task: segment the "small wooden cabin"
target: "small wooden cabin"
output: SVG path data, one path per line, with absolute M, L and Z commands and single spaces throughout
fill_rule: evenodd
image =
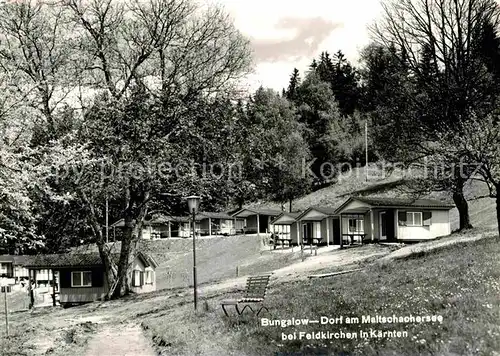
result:
M 235 213 L 231 214 L 235 221 L 235 227 L 236 231 L 242 230 L 243 233 L 248 234 L 252 234 L 269 233 L 273 230 L 270 222 L 282 213 L 281 210 L 262 208 L 245 208 L 239 210 Z
M 28 279 L 28 270 L 24 266 L 26 259 L 26 257 L 22 255 L 0 255 L 0 277 L 13 278 L 15 279 L 16 283 L 23 279 Z
M 87 252 L 85 253 L 74 253 L 32 256 L 27 262 L 25 266 L 29 271 L 31 278 L 36 279 L 36 270 L 47 269 L 55 276 L 56 285 L 52 285 L 55 305 L 55 295 L 57 289 L 59 296 L 59 301 L 62 306 L 67 305 L 85 303 L 103 299 L 110 289 L 111 286 L 107 279 L 102 261 L 98 252 Z M 155 271 L 157 264 L 152 257 L 140 251 L 135 257 L 131 274 L 131 288 L 133 293 L 142 293 L 154 291 L 156 288 L 156 280 Z M 120 255 L 116 254 L 111 256 L 113 260 L 117 261 Z
M 443 201 L 428 199 L 413 199 L 378 197 L 351 197 L 335 211 L 340 217 L 341 232 L 344 240 L 356 238 L 363 241 L 408 242 L 415 242 L 433 239 L 451 234 L 450 211 L 455 206 Z

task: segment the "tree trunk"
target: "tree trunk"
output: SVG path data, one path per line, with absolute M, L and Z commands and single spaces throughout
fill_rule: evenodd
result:
M 498 226 L 499 234 L 498 238 L 500 239 L 500 191 L 499 193 L 497 188 L 496 203 L 497 222 Z
M 117 275 L 116 286 L 111 296 L 114 300 L 124 295 L 128 292 L 128 266 L 131 243 L 132 229 L 130 225 L 126 225 L 124 231 L 124 235 L 121 244 L 120 258 L 119 258 Z
M 121 244 L 120 258 L 118 263 L 117 282 L 115 289 L 112 294 L 112 299 L 118 298 L 126 294 L 130 291 L 130 282 L 129 273 L 134 259 L 138 241 L 139 241 L 141 234 L 140 234 L 143 224 L 143 220 L 147 212 L 147 203 L 149 199 L 149 192 L 146 191 L 145 193 L 138 196 L 132 197 L 131 202 L 135 202 L 137 205 L 130 203 L 128 208 L 125 213 L 124 222 L 124 232 Z
M 116 267 L 111 257 L 111 251 L 109 247 L 105 244 L 101 234 L 101 238 L 97 240 L 97 245 L 100 256 L 104 266 L 104 272 L 106 276 L 108 285 L 111 286 L 115 280 L 117 276 L 116 275 Z M 106 298 L 109 299 L 111 295 L 107 295 Z
M 118 264 L 117 280 L 115 289 L 112 294 L 112 299 L 116 299 L 129 293 L 130 289 L 130 281 L 129 277 L 130 267 L 132 265 L 136 250 L 136 243 L 140 237 L 140 230 L 142 227 L 142 222 L 135 221 L 130 217 L 125 218 L 125 224 L 124 235 L 121 244 L 120 256 Z
M 464 196 L 463 189 L 460 191 L 456 190 L 453 194 L 453 200 L 458 210 L 459 214 L 459 231 L 466 229 L 470 229 L 474 226 L 470 223 L 469 208 L 468 203 Z
M 100 224 L 96 214 L 96 210 L 90 199 L 88 197 L 84 192 L 79 192 L 83 200 L 87 205 L 90 211 L 89 218 L 92 229 L 96 242 L 101 260 L 104 266 L 104 270 L 107 278 L 108 285 L 111 285 L 114 281 L 116 277 L 116 268 L 112 259 L 109 247 L 106 245 Z M 110 294 L 105 297 L 109 298 Z
M 292 204 L 293 200 L 291 197 L 289 200 L 289 213 L 292 213 Z

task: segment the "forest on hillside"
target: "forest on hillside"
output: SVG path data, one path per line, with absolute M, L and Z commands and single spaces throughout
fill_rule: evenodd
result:
M 496 199 L 500 221 L 500 57 L 499 6 L 495 0 L 406 0 L 385 2 L 383 15 L 370 30 L 373 42 L 361 51 L 359 64 L 355 67 L 340 50 L 323 51 L 303 73 L 294 68 L 282 92 L 263 87 L 247 96 L 238 86 L 252 68 L 251 43 L 235 27 L 225 10 L 217 6 L 200 7 L 188 0 L 159 0 L 137 1 L 94 0 L 86 2 L 70 0 L 48 2 L 21 0 L 0 5 L 0 248 L 7 253 L 57 252 L 81 243 L 96 242 L 107 267 L 105 240 L 105 206 L 108 202 L 111 223 L 123 217 L 125 224 L 118 275 L 122 276 L 144 220 L 157 211 L 177 215 L 186 213 L 185 195 L 200 194 L 205 211 L 221 211 L 259 200 L 287 203 L 319 187 L 335 183 L 336 174 L 348 167 L 365 165 L 365 125 L 369 128 L 368 161 L 394 162 L 404 167 L 414 165 L 433 173 L 406 183 L 416 195 L 440 190 L 449 193 L 460 212 L 460 229 L 471 228 L 464 188 L 472 178 L 487 183 L 490 198 Z M 126 287 L 119 285 L 118 294 Z

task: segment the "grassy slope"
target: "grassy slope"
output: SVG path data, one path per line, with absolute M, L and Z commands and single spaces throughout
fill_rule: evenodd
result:
M 402 175 L 396 172 L 391 175 L 386 174 L 384 175 L 380 174 L 378 175 L 372 174 L 368 182 L 365 179 L 365 170 L 363 166 L 360 168 L 356 168 L 351 171 L 340 176 L 336 184 L 318 190 L 295 200 L 292 207 L 294 211 L 302 211 L 314 205 L 321 206 L 338 206 L 346 200 L 350 194 L 372 187 L 376 187 L 375 191 L 368 191 L 364 193 L 386 193 L 386 189 L 390 189 L 392 185 L 401 180 Z M 275 203 L 264 202 L 250 205 L 255 206 L 263 205 L 270 208 L 281 209 L 280 204 Z M 288 209 L 288 205 L 285 207 Z
M 321 316 L 358 316 L 369 314 L 394 315 L 443 315 L 444 323 L 384 325 L 358 325 L 293 327 L 285 329 L 259 326 L 256 319 L 248 318 L 246 323 L 234 326 L 225 319 L 218 308 L 218 300 L 211 301 L 212 307 L 218 309 L 206 311 L 197 317 L 191 312 L 191 305 L 183 306 L 157 317 L 153 315 L 147 317 L 146 323 L 153 332 L 172 344 L 162 348 L 169 354 L 208 354 L 261 355 L 279 352 L 296 352 L 330 354 L 346 353 L 356 355 L 429 355 L 433 354 L 448 355 L 489 355 L 500 349 L 500 259 L 500 244 L 494 238 L 471 244 L 459 245 L 411 259 L 394 261 L 382 264 L 375 263 L 361 272 L 318 280 L 301 281 L 273 286 L 268 297 L 273 319 L 286 319 L 296 317 L 317 318 Z M 360 329 L 366 330 L 371 327 L 383 330 L 408 330 L 409 338 L 341 340 L 312 340 L 281 341 L 281 332 L 342 330 L 347 331 L 356 331 Z
M 278 255 L 272 254 L 268 251 L 261 251 L 260 238 L 253 236 L 236 236 L 232 237 L 220 237 L 198 240 L 196 249 L 198 283 L 202 284 L 236 276 L 236 267 L 239 266 L 239 276 L 269 271 L 293 263 L 294 259 L 287 255 Z M 170 242 L 176 245 L 174 250 L 168 249 L 169 241 L 153 241 L 146 247 L 159 263 L 157 270 L 157 288 L 176 288 L 192 285 L 192 240 L 175 240 Z

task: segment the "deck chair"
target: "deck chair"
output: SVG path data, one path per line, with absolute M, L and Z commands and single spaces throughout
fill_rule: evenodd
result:
M 246 308 L 250 310 L 258 316 L 264 308 L 269 313 L 269 309 L 263 305 L 268 287 L 269 281 L 271 274 L 266 275 L 252 276 L 247 279 L 246 289 L 243 298 L 237 299 L 224 300 L 221 302 L 221 306 L 226 316 L 230 317 L 225 307 L 229 305 L 234 305 L 238 316 L 242 315 Z M 258 310 L 253 310 L 252 305 L 255 307 L 260 306 Z M 240 311 L 239 306 L 244 306 Z

